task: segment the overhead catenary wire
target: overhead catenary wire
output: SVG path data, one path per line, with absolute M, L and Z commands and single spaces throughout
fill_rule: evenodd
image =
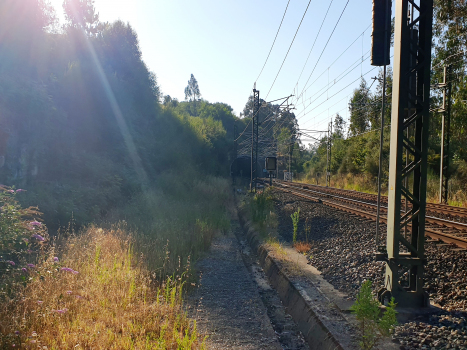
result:
M 295 85 L 296 89 L 298 86 L 298 84 L 301 77 L 308 61 L 311 54 L 318 38 L 322 28 L 324 24 L 330 9 L 332 4 L 334 0 L 331 0 L 329 4 L 328 8 L 322 22 L 317 34 L 315 37 L 314 41 L 307 57 L 307 58 Z
M 308 4 L 303 15 L 298 27 L 296 31 L 292 41 L 285 56 L 277 74 L 266 96 L 266 100 L 271 91 L 283 66 L 289 53 L 292 46 L 295 40 L 297 34 L 300 28 L 304 18 L 308 10 L 311 0 L 308 3 Z
M 258 76 L 255 81 L 257 81 L 261 75 L 264 69 L 269 58 L 275 43 L 280 30 L 284 19 L 290 2 L 290 0 L 288 2 L 278 29 L 275 37 L 271 47 L 269 51 L 268 55 Z
M 340 15 L 323 49 L 315 65 L 306 82 L 305 85 L 306 86 L 308 82 L 315 70 L 320 60 L 330 41 L 342 17 L 345 11 L 350 0 L 347 0 L 343 10 Z M 302 91 L 297 97 L 297 102 L 299 99 L 302 95 L 304 90 L 302 90 Z

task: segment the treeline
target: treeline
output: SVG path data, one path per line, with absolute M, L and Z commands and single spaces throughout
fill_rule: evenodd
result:
M 447 1 L 435 0 L 434 23 L 434 45 L 432 55 L 432 87 L 443 81 L 444 67 L 452 66 L 446 80 L 452 84 L 451 134 L 450 157 L 450 172 L 452 176 L 450 196 L 453 201 L 462 202 L 467 200 L 462 194 L 465 193 L 467 180 L 467 105 L 467 83 L 466 74 L 467 63 L 466 56 L 467 44 L 464 38 L 467 33 L 467 8 L 463 1 Z M 382 73 L 380 72 L 377 81 L 369 83 L 362 79 L 360 86 L 355 90 L 349 102 L 350 118 L 346 133 L 341 133 L 338 124 L 344 122 L 340 116 L 335 116 L 334 121 L 335 132 L 332 136 L 332 151 L 331 172 L 335 179 L 358 175 L 366 178 L 373 190 L 378 170 L 379 144 L 379 130 L 381 121 Z M 429 170 L 429 189 L 433 198 L 437 196 L 436 191 L 440 168 L 441 128 L 441 114 L 439 110 L 442 103 L 442 88 L 436 88 L 432 88 L 431 105 L 431 117 L 428 160 Z M 325 172 L 327 139 L 325 137 L 311 152 L 313 157 L 305 165 L 305 175 L 312 179 Z M 387 77 L 387 108 L 385 112 L 385 137 L 383 151 L 383 181 L 387 184 L 389 159 L 389 128 L 391 117 L 392 74 L 390 70 Z M 374 92 L 369 88 L 376 83 Z
M 242 124 L 233 114 L 230 106 L 220 103 L 212 104 L 199 98 L 179 102 L 167 96 L 163 97 L 154 72 L 150 71 L 142 59 L 137 35 L 131 26 L 120 21 L 109 23 L 101 22 L 91 0 L 65 0 L 63 4 L 66 21 L 64 27 L 58 27 L 53 10 L 46 0 L 0 0 L 0 179 L 3 184 L 27 190 L 21 198 L 24 205 L 38 205 L 51 229 L 66 225 L 73 219 L 76 224 L 81 225 L 111 216 L 113 209 L 126 205 L 134 198 L 154 188 L 169 192 L 171 187 L 161 180 L 178 176 L 188 189 L 193 180 L 204 174 L 229 175 L 229 154 L 232 158 L 233 128 L 235 121 Z

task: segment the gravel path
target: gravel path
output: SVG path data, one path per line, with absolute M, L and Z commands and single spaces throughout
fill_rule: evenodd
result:
M 322 204 L 310 202 L 280 191 L 274 191 L 276 210 L 279 220 L 279 231 L 283 240 L 292 242 L 292 225 L 290 214 L 300 208 L 299 240 L 305 240 L 304 231 L 304 224 L 306 217 L 310 223 L 309 239 L 313 241 L 312 248 L 308 255 L 311 264 L 320 270 L 324 278 L 330 282 L 334 287 L 348 295 L 353 300 L 362 282 L 367 279 L 372 280 L 375 291 L 382 286 L 384 263 L 374 261 L 375 239 L 375 223 L 328 207 Z M 401 349 L 467 349 L 467 251 L 455 251 L 450 247 L 441 244 L 427 243 L 425 252 L 429 262 L 426 267 L 425 286 L 431 301 L 437 303 L 441 308 L 438 313 L 421 317 L 415 321 L 398 326 L 394 337 L 401 345 Z
M 235 219 L 232 223 L 232 229 L 225 235 L 215 239 L 206 257 L 198 262 L 196 266 L 200 274 L 199 287 L 188 297 L 189 316 L 197 320 L 197 325 L 201 333 L 208 336 L 206 341 L 207 349 L 249 349 L 253 350 L 268 349 L 285 349 L 304 350 L 308 349 L 301 336 L 294 328 L 295 326 L 285 311 L 278 297 L 269 285 L 244 239 L 239 223 Z

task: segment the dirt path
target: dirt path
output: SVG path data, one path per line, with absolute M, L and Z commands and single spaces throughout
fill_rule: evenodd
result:
M 197 267 L 200 273 L 199 287 L 188 297 L 189 316 L 197 320 L 197 324 L 201 333 L 208 336 L 206 343 L 208 349 L 307 349 L 299 333 L 294 330 L 295 326 L 271 288 L 259 268 L 254 262 L 254 257 L 245 244 L 238 221 L 234 220 L 232 224 L 232 229 L 225 235 L 215 239 L 207 256 L 197 263 Z M 236 235 L 242 241 L 240 245 Z

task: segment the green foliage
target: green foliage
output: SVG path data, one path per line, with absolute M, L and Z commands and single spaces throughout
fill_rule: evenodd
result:
M 256 193 L 253 198 L 249 202 L 249 207 L 250 215 L 252 220 L 259 228 L 262 232 L 267 227 L 271 220 L 271 215 L 273 208 L 273 200 L 269 189 Z
M 371 281 L 367 280 L 362 285 L 357 297 L 356 302 L 351 306 L 352 313 L 356 315 L 359 325 L 360 339 L 361 337 L 360 345 L 362 349 L 367 350 L 373 349 L 383 337 L 388 337 L 391 331 L 397 323 L 394 299 L 392 298 L 386 309 L 385 313 L 380 318 L 380 303 L 372 296 L 372 285 Z
M 107 217 L 112 223 L 123 218 L 131 230 L 135 233 L 135 250 L 146 256 L 146 261 L 150 270 L 156 271 L 161 279 L 183 269 L 209 248 L 210 244 L 216 233 L 228 230 L 230 226 L 230 219 L 227 208 L 231 200 L 228 179 L 210 176 L 203 176 L 190 169 L 185 172 L 177 173 L 171 171 L 161 174 L 156 186 L 132 197 L 125 206 L 116 208 L 109 212 Z
M 293 226 L 293 241 L 294 245 L 296 243 L 297 235 L 299 220 L 300 208 L 298 208 L 298 210 L 292 214 L 291 215 L 292 222 Z
M 41 222 L 37 221 L 40 217 L 41 213 L 34 208 L 22 208 L 18 203 L 16 199 L 16 194 L 23 192 L 22 188 L 17 190 L 2 185 L 0 188 L 0 288 L 0 301 L 5 296 L 10 294 L 13 287 L 14 283 L 26 281 L 29 269 L 34 268 L 26 264 L 36 261 L 37 254 L 43 247 L 48 238 L 47 229 Z
M 200 99 L 201 95 L 198 83 L 196 79 L 192 73 L 191 76 L 187 86 L 185 89 L 185 98 L 186 100 L 195 101 Z

